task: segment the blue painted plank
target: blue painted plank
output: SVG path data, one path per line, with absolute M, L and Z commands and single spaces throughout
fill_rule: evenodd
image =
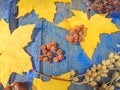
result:
M 68 44 L 65 39 L 66 37 L 67 31 L 58 27 L 53 24 L 50 23 L 46 21 L 43 23 L 43 37 L 42 44 L 45 44 L 53 41 L 57 42 L 59 46 L 58 48 L 62 48 L 63 49 L 65 53 L 64 52 L 65 57 L 66 58 L 62 61 L 58 63 L 52 63 L 50 64 L 43 62 L 43 73 L 44 73 L 48 75 L 60 75 L 60 74 L 68 72 L 68 50 L 67 46 Z
M 101 36 L 101 41 L 99 45 L 98 43 L 97 50 L 96 48 L 93 56 L 93 60 L 92 63 L 91 63 L 86 55 L 80 45 L 76 45 L 68 44 L 68 43 L 65 39 L 66 34 L 67 36 L 67 31 L 56 26 L 55 25 L 48 22 L 43 19 L 38 19 L 38 18 L 34 11 L 21 18 L 20 17 L 18 26 L 29 24 L 36 24 L 32 37 L 32 41 L 25 49 L 31 56 L 32 61 L 34 69 L 39 70 L 37 71 L 42 71 L 46 74 L 51 75 L 59 75 L 68 71 L 72 69 L 78 70 L 80 74 L 85 72 L 85 70 L 95 63 L 99 63 L 103 60 L 101 59 L 106 59 L 108 54 L 112 51 L 117 52 L 119 51 L 119 48 L 116 47 L 116 44 L 120 44 L 120 41 L 116 38 L 119 38 L 120 34 L 119 33 L 115 33 L 111 35 L 106 35 L 108 34 L 102 35 Z M 66 56 L 65 60 L 59 63 L 55 64 L 49 64 L 42 62 L 40 63 L 38 60 L 38 56 L 40 53 L 39 46 L 40 48 L 41 44 L 47 43 L 53 41 L 53 40 L 57 41 L 59 43 L 60 47 L 64 49 L 65 51 L 65 56 Z M 70 4 L 56 3 L 57 8 L 57 12 L 59 12 L 55 15 L 54 22 L 57 23 L 58 23 L 64 19 L 72 16 L 73 15 L 71 11 L 68 9 L 74 9 L 86 11 L 86 1 L 88 0 L 72 0 L 74 4 Z M 16 22 L 12 22 L 12 20 L 10 20 L 9 16 L 10 8 L 9 10 L 11 0 L 0 0 L 0 11 L 1 9 L 0 16 L 0 20 L 3 16 L 8 23 L 9 19 L 12 25 L 10 25 L 12 29 L 11 29 L 12 31 L 16 25 Z M 13 80 L 10 82 L 19 81 L 27 81 L 32 82 L 33 78 L 37 75 L 30 71 L 31 72 L 29 72 L 22 76 L 17 74 L 13 74 L 11 77 Z M 114 13 L 109 16 L 113 18 L 113 20 L 112 22 L 116 24 L 119 28 L 120 24 L 120 15 Z M 87 90 L 89 89 L 85 86 L 75 85 L 73 83 L 69 89 L 72 90 Z M 105 42 L 108 41 L 108 43 Z M 113 42 L 112 44 L 110 43 Z
M 101 63 L 103 59 L 104 60 L 108 59 L 108 56 L 110 52 L 118 53 L 120 50 L 120 48 L 116 46 L 118 45 L 116 44 L 120 44 L 120 38 L 119 40 L 120 34 L 120 32 L 115 32 L 117 33 L 114 33 L 110 35 L 106 34 L 102 34 L 100 37 L 100 42 L 97 46 L 97 47 L 94 52 L 93 57 L 92 63 L 94 64 L 95 63 Z

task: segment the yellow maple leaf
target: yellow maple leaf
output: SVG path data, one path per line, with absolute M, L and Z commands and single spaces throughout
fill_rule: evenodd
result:
M 20 0 L 18 4 L 19 10 L 18 17 L 23 16 L 28 13 L 29 13 L 33 10 L 35 10 L 38 15 L 39 18 L 44 18 L 51 22 L 53 22 L 54 16 L 55 12 L 56 14 L 56 9 L 55 2 L 65 2 L 63 3 L 71 2 L 71 0 Z
M 33 90 L 50 90 L 48 89 L 53 90 L 68 90 L 69 85 L 70 87 L 70 82 L 60 81 L 61 80 L 50 79 L 50 81 L 44 82 L 40 79 L 34 78 L 32 89 Z M 62 74 L 61 76 L 57 76 L 54 78 L 59 78 L 66 79 L 66 77 L 69 81 L 70 76 L 70 72 L 69 72 L 65 74 Z
M 98 14 L 93 15 L 90 20 L 88 20 L 87 15 L 88 14 L 81 12 L 83 11 L 72 10 L 73 14 L 74 12 L 74 16 L 72 16 L 72 17 L 65 20 L 58 24 L 58 26 L 59 26 L 68 30 L 71 28 L 72 28 L 79 25 L 84 24 L 85 28 L 87 28 L 87 30 L 86 34 L 84 38 L 84 41 L 80 42 L 81 45 L 84 50 L 84 51 L 91 60 L 92 58 L 92 56 L 94 52 L 94 50 L 99 42 L 100 42 L 100 34 L 110 34 L 115 32 L 118 31 L 117 27 L 112 23 L 110 18 L 105 18 L 106 15 L 102 15 Z
M 31 69 L 32 69 L 31 57 L 25 52 L 23 48 L 31 41 L 31 35 L 34 28 L 34 25 L 30 25 L 22 26 L 18 28 L 12 33 L 10 33 L 9 26 L 3 19 L 0 22 L 0 72 L 1 70 L 0 75 L 0 81 L 3 85 L 5 87 L 8 80 L 9 80 L 9 77 L 13 71 L 14 72 L 21 74 L 24 72 L 26 72 L 30 70 Z

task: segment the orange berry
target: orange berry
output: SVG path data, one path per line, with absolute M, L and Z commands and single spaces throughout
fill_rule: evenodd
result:
M 42 51 L 43 54 L 47 54 L 48 51 L 45 49 L 43 50 Z
M 63 52 L 63 50 L 62 49 L 58 49 L 56 53 L 58 54 L 62 54 Z
M 53 60 L 54 63 L 57 63 L 58 61 L 58 57 L 54 57 Z
M 48 57 L 51 58 L 52 58 L 53 52 L 52 51 L 48 51 L 47 54 Z
M 79 37 L 79 40 L 77 41 L 81 42 L 82 41 L 82 37 Z
M 51 42 L 51 45 L 56 47 L 57 46 L 56 42 Z
M 51 51 L 55 51 L 56 50 L 56 46 L 52 46 L 50 49 Z
M 73 38 L 76 39 L 80 38 L 79 37 L 79 35 L 75 33 L 74 35 L 73 33 Z
M 48 62 L 49 61 L 48 57 L 44 57 L 43 60 L 44 62 Z
M 65 57 L 61 54 L 57 54 L 59 55 L 57 56 L 59 60 L 63 60 L 64 58 Z
M 83 31 L 80 31 L 79 34 L 81 37 L 83 35 Z
M 71 42 L 76 45 L 76 44 L 79 42 L 75 40 L 76 41 Z
M 77 32 L 81 31 L 81 30 L 80 26 L 75 26 L 75 28 Z
M 79 26 L 82 31 L 84 29 L 84 25 L 81 25 Z
M 47 49 L 50 49 L 51 47 L 51 43 L 49 43 L 46 45 Z
M 74 34 L 76 32 L 75 28 L 71 28 L 73 29 L 70 29 L 69 33 L 72 34 Z
M 66 36 L 66 40 L 70 42 L 74 41 L 73 40 L 73 37 L 71 36 Z
M 38 59 L 41 60 L 43 60 L 43 55 L 39 55 Z
M 47 48 L 45 47 L 47 46 L 43 45 L 41 46 L 41 50 L 43 50 Z

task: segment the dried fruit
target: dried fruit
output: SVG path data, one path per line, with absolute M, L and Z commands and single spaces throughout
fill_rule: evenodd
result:
M 76 71 L 75 70 L 71 70 L 70 72 L 72 77 L 74 77 L 76 75 Z
M 115 86 L 119 87 L 120 89 L 120 82 L 115 82 Z
M 96 81 L 91 81 L 89 84 L 94 87 L 95 86 L 97 85 Z
M 52 42 L 41 46 L 41 52 L 42 52 L 38 57 L 39 60 L 43 60 L 42 61 L 51 63 L 52 62 L 56 63 L 60 60 L 63 60 L 64 59 L 63 50 L 58 48 L 57 47 L 57 43 L 56 42 Z
M 39 58 L 39 60 L 43 60 L 43 55 L 40 55 Z
M 41 46 L 41 50 L 43 50 L 47 48 L 45 47 L 47 46 L 43 45 Z
M 107 84 L 106 83 L 102 83 L 102 87 L 104 90 L 107 86 Z
M 114 53 L 110 53 L 109 55 L 109 59 L 112 59 L 114 57 Z
M 59 61 L 58 57 L 54 57 L 53 60 L 53 62 L 57 63 Z
M 100 81 L 101 77 L 99 76 L 98 75 L 95 79 L 96 81 Z
M 91 75 L 91 71 L 88 69 L 86 73 L 87 75 Z
M 79 80 L 79 78 L 78 77 L 74 77 L 72 78 L 73 82 L 78 82 Z
M 110 90 L 114 90 L 115 86 L 114 88 L 114 85 L 112 85 L 107 89 Z
M 64 58 L 65 57 L 61 54 L 57 54 L 59 55 L 57 56 L 59 60 L 63 60 Z
M 43 61 L 46 62 L 50 61 L 49 60 L 48 57 L 43 57 Z
M 63 50 L 62 49 L 58 49 L 56 53 L 59 54 L 63 54 Z
M 119 75 L 117 71 L 112 74 L 112 79 L 114 79 L 118 77 Z
M 82 40 L 84 33 L 84 25 L 79 25 L 81 26 L 76 26 L 72 29 L 69 31 L 69 34 L 70 35 L 66 36 L 66 40 L 69 42 L 73 44 L 77 44 L 78 43 Z
M 71 36 L 66 36 L 66 40 L 70 42 L 74 41 L 73 40 L 73 37 Z
M 76 85 L 76 83 L 79 84 L 85 84 L 90 85 L 96 90 L 114 90 L 116 85 L 116 87 L 120 87 L 120 81 L 119 83 L 120 77 L 120 69 L 119 65 L 116 64 L 120 64 L 120 59 L 118 59 L 119 55 L 118 54 L 117 58 L 114 57 L 117 55 L 112 53 L 108 56 L 110 56 L 109 59 L 105 60 L 102 61 L 102 64 L 97 64 L 99 65 L 94 64 L 90 69 L 87 69 L 85 74 L 80 75 L 76 76 L 75 74 L 76 74 L 74 70 L 71 71 L 71 77 L 72 75 L 71 79 L 73 82 L 74 84 L 74 81 Z M 109 79 L 111 80 L 106 82 L 103 80 L 100 79 L 102 78 L 109 78 L 107 77 L 112 77 Z M 83 78 L 83 80 L 79 82 L 78 80 L 79 78 Z M 111 62 L 112 59 L 116 59 L 115 60 L 114 60 Z M 112 70 L 112 74 L 111 72 Z
M 93 10 L 97 13 L 102 14 L 107 13 L 111 13 L 111 12 L 120 10 L 120 1 L 118 0 L 95 0 L 92 2 L 89 0 L 88 3 L 87 11 L 88 15 L 88 19 L 90 16 L 90 11 Z

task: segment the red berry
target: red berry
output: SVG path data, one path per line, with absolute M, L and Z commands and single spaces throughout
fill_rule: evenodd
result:
M 79 42 L 82 41 L 82 37 L 79 37 Z
M 56 47 L 57 46 L 56 42 L 51 42 L 51 45 Z
M 52 50 L 51 52 L 50 50 L 48 53 L 47 51 L 47 56 L 50 58 L 52 58 L 53 54 Z
M 39 55 L 38 59 L 41 60 L 43 60 L 43 55 Z
M 79 32 L 79 36 L 82 36 L 84 34 L 82 30 Z
M 63 50 L 62 49 L 58 49 L 56 53 L 58 54 L 62 54 L 63 52 Z
M 70 42 L 74 41 L 73 40 L 73 37 L 71 36 L 66 36 L 66 40 Z
M 77 32 L 81 31 L 81 28 L 78 26 L 75 27 L 75 28 Z
M 50 49 L 51 51 L 55 51 L 56 50 L 56 46 L 52 46 Z
M 45 47 L 47 46 L 43 45 L 41 46 L 41 50 L 43 50 L 47 48 Z
M 82 31 L 84 29 L 84 25 L 81 25 L 79 26 Z
M 73 33 L 73 38 L 77 40 L 79 37 L 79 35 L 75 33 L 74 35 Z
M 53 60 L 53 62 L 57 63 L 58 61 L 58 57 L 54 57 Z
M 65 57 L 61 54 L 60 54 L 57 56 L 59 60 L 63 60 L 64 58 Z
M 70 29 L 69 33 L 72 34 L 74 34 L 76 32 L 75 28 L 71 28 L 73 29 Z
M 72 43 L 76 45 L 78 42 L 79 41 L 73 41 Z
M 51 43 L 49 43 L 46 45 L 47 49 L 50 49 L 51 47 Z
M 43 54 L 47 54 L 48 51 L 45 49 L 43 50 L 42 51 Z
M 49 62 L 49 61 L 48 57 L 43 57 L 43 61 L 45 62 Z

